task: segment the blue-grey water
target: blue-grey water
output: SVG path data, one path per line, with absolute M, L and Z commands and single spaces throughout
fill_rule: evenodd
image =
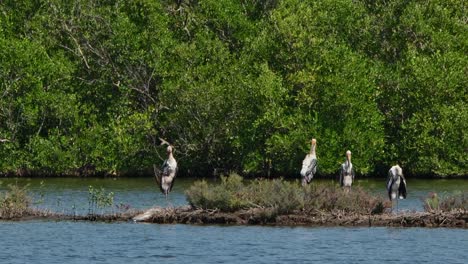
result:
M 60 221 L 28 221 L 18 222 L 0 221 L 0 263 L 202 263 L 396 263 L 466 263 L 468 256 L 468 230 L 463 229 L 429 228 L 389 228 L 375 227 L 369 228 L 317 227 L 313 228 L 303 227 L 229 226 L 168 225 L 125 223 L 104 223 Z M 179 178 L 167 201 L 156 188 L 153 180 L 146 178 L 92 179 L 49 179 L 3 179 L 0 189 L 5 189 L 8 184 L 28 185 L 34 200 L 40 200 L 35 206 L 68 213 L 87 213 L 89 209 L 88 196 L 88 189 L 90 185 L 96 188 L 104 187 L 106 192 L 114 192 L 114 205 L 124 204 L 128 207 L 142 209 L 154 206 L 175 206 L 187 204 L 184 192 L 194 180 Z M 408 180 L 408 199 L 400 201 L 399 207 L 404 210 L 422 210 L 422 199 L 430 192 L 436 192 L 443 195 L 467 189 L 468 180 Z M 355 183 L 377 194 L 385 195 L 385 188 L 382 180 L 368 179 Z M 116 206 L 102 210 L 120 210 Z
M 459 229 L 401 228 L 325 228 L 242 226 L 159 225 L 153 224 L 70 222 L 0 222 L 0 232 L 2 236 L 0 243 L 0 263 L 126 263 L 305 263 L 466 263 L 468 256 L 468 231 Z
M 115 207 L 102 209 L 102 211 L 117 210 L 117 206 L 141 209 L 157 206 L 176 206 L 188 204 L 186 200 L 184 192 L 193 183 L 194 179 L 177 178 L 173 189 L 167 201 L 155 184 L 154 178 L 47 178 L 43 179 L 9 178 L 0 180 L 0 191 L 6 189 L 9 184 L 27 185 L 34 199 L 36 207 L 50 209 L 57 212 L 85 214 L 89 211 L 89 186 L 96 188 L 104 188 L 105 193 L 113 192 Z M 461 191 L 468 190 L 468 180 L 458 179 L 445 180 L 441 179 L 434 180 L 420 179 L 408 179 L 408 196 L 406 200 L 399 200 L 399 210 L 422 211 L 423 207 L 422 200 L 427 197 L 430 192 L 437 192 L 439 196 Z M 374 193 L 386 197 L 385 180 L 379 179 L 363 179 L 355 182 L 354 186 L 360 186 Z M 319 182 L 331 182 L 328 180 L 319 180 L 312 183 Z

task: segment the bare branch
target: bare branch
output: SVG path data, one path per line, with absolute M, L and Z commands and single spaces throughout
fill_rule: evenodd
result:
M 83 52 L 79 43 L 75 37 L 73 36 L 72 31 L 64 21 L 63 24 L 62 22 L 64 28 L 67 32 L 68 34 L 74 42 L 77 48 L 79 53 L 85 64 L 88 70 L 90 67 L 86 58 Z
M 163 139 L 160 137 L 159 138 L 159 139 L 161 142 L 160 146 L 161 145 L 166 145 L 171 146 L 171 144 L 167 141 Z

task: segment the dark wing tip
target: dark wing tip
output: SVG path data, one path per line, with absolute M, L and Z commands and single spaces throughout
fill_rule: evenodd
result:
M 172 191 L 173 185 L 174 187 L 175 175 L 170 184 L 169 191 Z
M 399 188 L 399 195 L 401 195 L 405 200 L 407 196 L 407 191 L 406 182 L 404 178 L 402 176 Z

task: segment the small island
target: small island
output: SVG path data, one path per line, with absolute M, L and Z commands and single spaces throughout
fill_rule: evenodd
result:
M 33 220 L 76 221 L 98 221 L 107 222 L 126 221 L 162 224 L 194 224 L 198 225 L 211 224 L 244 225 L 293 226 L 350 226 L 428 227 L 468 228 L 468 195 L 462 192 L 449 196 L 439 197 L 434 193 L 430 194 L 424 202 L 424 211 L 398 210 L 387 198 L 372 194 L 360 187 L 355 187 L 349 192 L 333 184 L 315 183 L 303 187 L 296 181 L 256 179 L 248 182 L 235 173 L 222 178 L 219 184 L 210 184 L 203 180 L 196 181 L 186 192 L 189 205 L 176 207 L 155 207 L 144 210 L 124 208 L 118 212 L 108 213 L 97 213 L 97 211 L 82 215 L 78 214 L 64 214 L 31 207 L 32 202 L 25 187 L 10 186 L 10 190 L 0 199 L 0 220 L 16 221 Z M 104 192 L 96 192 L 96 204 L 105 204 L 107 197 Z

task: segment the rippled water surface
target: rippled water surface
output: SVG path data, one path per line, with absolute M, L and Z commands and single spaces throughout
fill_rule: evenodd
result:
M 197 263 L 395 263 L 465 263 L 468 258 L 468 231 L 464 229 L 426 228 L 328 228 L 244 226 L 159 225 L 155 224 L 74 222 L 70 221 L 30 221 L 16 222 L 0 221 L 0 263 Z M 3 179 L 0 188 L 4 189 L 9 184 L 28 185 L 36 201 L 41 201 L 34 206 L 62 212 L 84 214 L 88 212 L 88 187 L 105 188 L 106 192 L 114 192 L 115 203 L 142 209 L 154 206 L 175 206 L 188 204 L 183 191 L 193 183 L 193 179 L 177 179 L 176 184 L 167 201 L 155 186 L 154 180 L 149 178 L 91 179 Z M 414 180 L 408 179 L 408 199 L 400 201 L 399 207 L 406 210 L 422 210 L 421 199 L 431 192 L 442 194 L 466 190 L 468 181 L 464 180 Z M 368 179 L 359 181 L 355 184 L 378 194 L 385 195 L 385 188 L 383 180 Z
M 67 222 L 0 222 L 0 231 L 2 235 L 0 242 L 0 260 L 4 263 L 181 263 L 308 263 L 313 262 L 324 263 L 464 263 L 468 257 L 468 231 L 459 229 L 401 228 L 329 228 L 234 226 L 158 225 L 154 224 Z

